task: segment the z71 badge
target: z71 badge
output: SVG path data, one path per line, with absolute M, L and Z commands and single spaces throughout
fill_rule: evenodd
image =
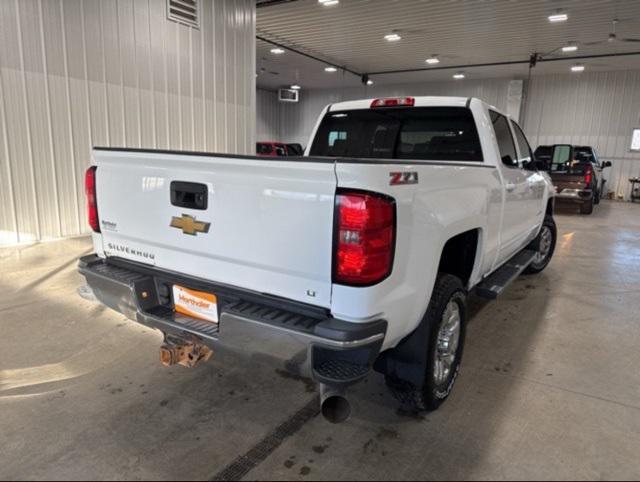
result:
M 418 184 L 418 172 L 390 172 L 391 181 L 390 179 L 390 185 L 394 186 L 397 185 L 403 185 Z

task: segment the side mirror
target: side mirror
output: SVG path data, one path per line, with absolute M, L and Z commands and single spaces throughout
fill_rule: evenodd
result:
M 609 161 L 605 161 L 602 165 L 603 170 L 605 168 L 612 167 L 612 163 Z

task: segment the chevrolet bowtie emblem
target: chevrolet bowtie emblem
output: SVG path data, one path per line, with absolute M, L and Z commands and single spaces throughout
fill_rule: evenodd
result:
M 199 233 L 208 233 L 210 228 L 210 223 L 208 223 L 197 221 L 194 217 L 185 214 L 180 217 L 173 217 L 170 226 L 174 228 L 181 229 L 183 233 L 188 235 L 195 236 Z

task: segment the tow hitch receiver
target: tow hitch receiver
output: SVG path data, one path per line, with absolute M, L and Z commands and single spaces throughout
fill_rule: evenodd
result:
M 161 362 L 165 367 L 169 367 L 179 365 L 189 368 L 193 368 L 203 361 L 209 361 L 213 355 L 213 351 L 206 346 L 194 340 L 167 339 L 160 349 L 160 358 Z

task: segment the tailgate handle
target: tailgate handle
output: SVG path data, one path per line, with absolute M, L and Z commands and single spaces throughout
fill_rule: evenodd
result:
M 197 183 L 175 181 L 171 183 L 170 189 L 171 191 L 171 205 L 179 207 L 197 210 L 206 210 L 208 203 L 208 190 L 206 185 Z

